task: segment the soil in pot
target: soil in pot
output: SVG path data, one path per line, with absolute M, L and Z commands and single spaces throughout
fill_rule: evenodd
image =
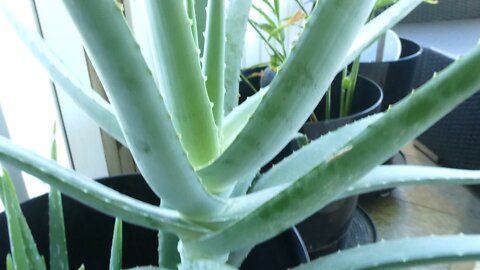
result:
M 96 211 L 64 196 L 63 200 L 65 224 L 67 235 L 70 269 L 77 269 L 83 263 L 87 269 L 108 269 L 111 243 L 113 233 L 114 219 Z M 248 256 L 245 262 L 250 267 L 242 269 L 285 269 L 307 261 L 308 259 L 303 243 L 294 230 L 292 229 L 266 242 L 259 244 Z M 123 268 L 129 268 L 145 265 L 158 265 L 158 259 L 157 248 L 158 244 L 157 231 L 147 229 L 125 223 L 123 227 Z M 41 254 L 45 256 L 47 264 L 49 260 L 48 219 L 48 197 L 44 195 L 23 203 L 21 207 L 35 239 Z M 155 205 L 159 205 L 159 200 L 146 184 L 141 175 L 135 174 L 106 178 L 99 181 L 122 193 Z M 4 268 L 6 255 L 10 251 L 8 232 L 5 215 L 3 212 L 0 216 L 0 269 Z M 256 263 L 273 267 L 249 268 Z

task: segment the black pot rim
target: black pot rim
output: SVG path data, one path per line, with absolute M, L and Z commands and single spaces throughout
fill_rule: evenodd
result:
M 403 44 L 406 43 L 410 45 L 414 46 L 418 49 L 415 52 L 406 56 L 400 57 L 400 58 L 396 60 L 392 60 L 379 62 L 361 62 L 362 65 L 367 64 L 367 65 L 370 64 L 387 63 L 400 62 L 407 61 L 413 58 L 415 58 L 419 56 L 423 53 L 423 47 L 418 43 L 409 39 L 404 38 L 400 38 L 400 40 L 403 48 Z
M 378 91 L 379 95 L 379 97 L 377 101 L 373 104 L 363 110 L 353 114 L 343 117 L 326 120 L 322 120 L 318 122 L 329 124 L 327 123 L 334 123 L 338 121 L 344 121 L 351 122 L 355 119 L 356 119 L 365 114 L 365 112 L 369 112 L 374 111 L 375 108 L 380 107 L 383 101 L 384 94 L 380 86 L 374 81 L 362 75 L 357 76 L 361 78 L 372 85 Z M 303 125 L 314 125 L 317 123 L 315 122 L 308 122 Z

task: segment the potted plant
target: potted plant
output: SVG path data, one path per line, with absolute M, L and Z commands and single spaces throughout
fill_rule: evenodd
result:
M 410 11 L 421 0 L 402 0 L 392 7 L 398 15 L 363 24 L 376 1 L 325 0 L 319 2 L 294 50 L 268 89 L 262 90 L 227 115 L 223 115 L 223 78 L 238 79 L 239 64 L 235 75 L 224 71 L 224 64 L 236 63 L 230 57 L 224 60 L 222 52 L 242 38 L 228 40 L 225 48 L 223 1 L 209 1 L 203 66 L 200 61 L 191 23 L 194 15 L 185 11 L 194 1 L 149 1 L 149 18 L 152 26 L 159 70 L 150 71 L 116 4 L 111 1 L 84 1 L 64 0 L 65 4 L 84 39 L 86 48 L 109 94 L 109 105 L 73 80 L 38 38 L 30 35 L 21 26 L 16 29 L 49 70 L 54 81 L 75 90 L 76 99 L 107 132 L 129 147 L 147 184 L 162 201 L 161 207 L 129 197 L 23 149 L 4 138 L 0 138 L 0 159 L 40 178 L 65 194 L 117 219 L 112 251 L 112 269 L 120 269 L 120 220 L 161 231 L 161 242 L 160 267 L 187 269 L 232 269 L 254 245 L 280 234 L 335 199 L 391 186 L 431 182 L 468 183 L 480 182 L 479 171 L 453 170 L 435 168 L 378 166 L 387 158 L 480 88 L 480 80 L 476 72 L 480 64 L 480 48 L 465 56 L 387 112 L 363 119 L 309 143 L 257 179 L 252 192 L 246 193 L 258 170 L 291 140 L 319 101 L 336 73 L 376 37 Z M 478 258 L 480 251 L 480 235 L 431 237 L 383 242 L 319 258 L 296 269 L 340 269 L 399 266 L 453 260 Z M 13 254 L 7 260 L 7 269 L 45 269 L 45 264 L 36 250 L 26 224 L 22 218 L 7 176 L 2 174 L 1 193 L 6 206 Z M 249 12 L 248 0 L 230 1 L 228 20 Z M 1 1 L 3 13 L 13 21 Z M 152 72 L 158 76 L 158 86 L 153 78 Z M 142 269 L 157 269 L 153 266 Z

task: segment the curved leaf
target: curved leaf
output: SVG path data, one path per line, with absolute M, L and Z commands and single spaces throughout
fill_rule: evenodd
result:
M 39 156 L 34 153 L 15 145 L 10 141 L 4 137 L 0 137 L 0 160 L 3 160 L 35 176 L 65 194 L 77 200 L 106 214 L 118 217 L 126 221 L 145 227 L 155 229 L 161 229 L 181 235 L 188 236 L 193 236 L 203 233 L 210 231 L 188 222 L 176 211 L 161 209 L 157 206 L 151 205 L 124 195 L 97 182 L 70 170 L 64 168 L 52 161 Z
M 480 184 L 480 170 L 467 170 L 435 167 L 404 165 L 382 165 L 371 171 L 349 187 L 339 196 L 342 198 L 374 191 L 401 186 L 412 185 L 437 184 L 450 184 L 467 185 Z
M 403 268 L 427 264 L 444 263 L 448 263 L 464 261 L 480 260 L 480 235 L 459 235 L 457 236 L 435 236 L 412 239 L 388 240 L 347 250 L 320 258 L 304 265 L 294 268 L 294 270 L 327 269 L 345 270 L 368 269 L 391 269 L 400 267 Z

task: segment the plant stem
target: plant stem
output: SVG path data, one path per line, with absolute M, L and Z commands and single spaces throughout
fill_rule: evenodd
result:
M 342 72 L 340 87 L 341 87 L 340 98 L 340 104 L 339 117 L 343 117 L 344 115 L 345 108 L 346 104 L 346 94 L 347 90 L 345 86 L 344 85 L 344 79 L 347 79 L 348 77 L 348 67 L 345 67 Z
M 349 88 L 347 91 L 347 97 L 345 111 L 345 115 L 343 116 L 346 116 L 350 114 L 352 99 L 353 101 L 354 94 L 356 89 L 356 85 L 358 77 L 360 62 L 360 56 L 358 56 L 353 63 L 351 72 L 350 72 L 349 76 L 351 79 L 351 85 L 350 83 Z
M 260 37 L 272 51 L 283 63 L 285 61 L 285 57 L 283 56 L 281 52 L 278 51 L 262 33 L 256 24 L 257 23 L 249 19 L 249 23 L 254 29 Z
M 300 1 L 301 0 L 295 0 L 297 4 L 307 17 L 308 16 L 308 12 L 306 10 L 304 6 Z
M 325 102 L 325 120 L 329 120 L 331 117 L 331 86 L 329 86 L 327 92 L 326 91 Z
M 242 73 L 240 73 L 241 79 L 250 87 L 252 91 L 256 93 L 258 91 L 255 87 L 246 76 Z

